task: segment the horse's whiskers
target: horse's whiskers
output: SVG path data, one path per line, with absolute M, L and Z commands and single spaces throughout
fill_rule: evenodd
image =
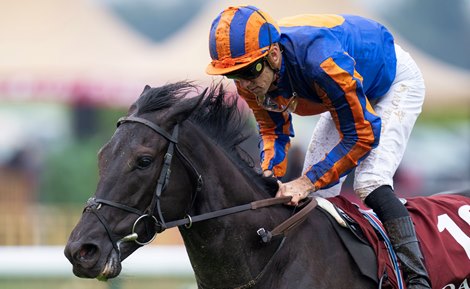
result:
M 122 267 L 121 266 L 121 262 L 119 256 L 119 252 L 114 251 L 113 249 L 108 260 L 107 261 L 103 270 L 96 278 L 100 281 L 106 281 L 110 278 L 116 277 L 120 272 Z

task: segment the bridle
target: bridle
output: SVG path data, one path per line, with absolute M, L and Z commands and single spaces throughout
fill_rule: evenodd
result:
M 188 228 L 191 227 L 193 221 L 188 214 L 186 218 L 166 223 L 162 213 L 160 197 L 166 188 L 169 181 L 171 170 L 170 168 L 173 156 L 176 151 L 187 167 L 191 169 L 196 179 L 196 187 L 191 199 L 191 207 L 202 188 L 203 180 L 201 175 L 194 165 L 178 147 L 178 142 L 179 124 L 176 124 L 171 135 L 154 123 L 146 119 L 133 116 L 129 116 L 120 118 L 117 123 L 117 127 L 125 123 L 139 123 L 144 125 L 151 129 L 161 136 L 168 140 L 169 144 L 164 158 L 162 167 L 152 199 L 150 204 L 145 211 L 112 201 L 98 198 L 90 198 L 87 203 L 84 211 L 89 211 L 96 215 L 104 227 L 113 246 L 116 251 L 120 252 L 119 246 L 122 242 L 133 241 L 142 246 L 150 243 L 155 239 L 156 235 L 169 228 L 184 225 Z M 99 211 L 102 205 L 106 205 L 112 207 L 120 209 L 139 216 L 134 223 L 130 234 L 120 239 L 113 233 L 106 221 Z M 153 223 L 155 232 L 152 238 L 147 241 L 139 241 L 136 229 L 139 223 L 144 221 L 148 219 Z M 154 212 L 158 213 L 158 219 L 155 217 Z
M 263 199 L 246 204 L 227 208 L 197 215 L 192 217 L 188 214 L 182 219 L 166 222 L 162 214 L 160 197 L 165 190 L 169 181 L 171 170 L 170 168 L 172 159 L 175 152 L 179 155 L 186 165 L 192 170 L 197 182 L 195 190 L 192 196 L 190 211 L 198 194 L 202 190 L 203 182 L 203 178 L 194 165 L 179 148 L 178 143 L 179 123 L 176 124 L 171 135 L 154 123 L 146 119 L 133 116 L 127 116 L 119 119 L 117 123 L 118 127 L 125 123 L 139 123 L 148 127 L 164 138 L 169 142 L 168 148 L 164 158 L 162 167 L 155 191 L 150 204 L 145 211 L 112 201 L 98 198 L 90 198 L 84 210 L 95 214 L 104 227 L 111 242 L 118 255 L 120 255 L 120 244 L 123 242 L 133 241 L 139 245 L 143 246 L 152 242 L 158 234 L 169 228 L 176 227 L 184 225 L 188 229 L 196 222 L 207 220 L 240 212 L 249 210 L 253 210 L 274 205 L 283 204 L 290 201 L 291 197 L 273 198 Z M 238 289 L 251 288 L 259 281 L 275 258 L 285 242 L 285 233 L 303 222 L 310 211 L 316 207 L 317 203 L 315 199 L 309 199 L 305 206 L 296 214 L 292 216 L 270 231 L 260 228 L 257 233 L 265 243 L 269 243 L 273 237 L 281 236 L 283 237 L 276 250 L 267 263 L 257 276 L 243 285 L 237 287 Z M 99 211 L 103 204 L 112 207 L 120 209 L 139 216 L 134 223 L 130 234 L 119 239 L 111 229 L 107 222 Z M 150 219 L 154 226 L 155 232 L 152 238 L 144 242 L 139 241 L 136 229 L 139 222 L 143 222 L 146 217 Z M 154 213 L 156 210 L 158 214 L 158 220 Z
M 157 183 L 154 195 L 150 204 L 145 211 L 112 201 L 99 198 L 89 198 L 84 211 L 90 212 L 96 215 L 100 222 L 104 227 L 111 242 L 115 250 L 119 253 L 121 242 L 133 241 L 142 246 L 151 243 L 156 237 L 160 233 L 167 229 L 184 225 L 188 230 L 193 223 L 215 218 L 248 210 L 252 210 L 273 205 L 286 203 L 291 198 L 271 198 L 252 202 L 247 204 L 231 207 L 194 216 L 187 215 L 182 219 L 166 222 L 163 216 L 161 208 L 161 196 L 168 184 L 171 171 L 171 162 L 174 155 L 175 151 L 189 168 L 191 169 L 196 180 L 196 185 L 188 211 L 191 209 L 198 194 L 202 190 L 203 182 L 203 178 L 194 165 L 179 148 L 178 143 L 179 124 L 176 124 L 171 135 L 153 122 L 143 118 L 132 116 L 120 118 L 117 123 L 118 128 L 121 124 L 130 123 L 138 123 L 146 126 L 164 138 L 169 142 L 168 148 L 164 158 L 162 168 Z M 131 233 L 121 238 L 117 237 L 112 231 L 106 220 L 99 211 L 103 204 L 112 207 L 134 214 L 138 216 L 132 227 Z M 146 241 L 139 241 L 136 229 L 139 223 L 149 219 L 154 227 L 154 235 Z M 158 219 L 153 213 L 157 211 Z

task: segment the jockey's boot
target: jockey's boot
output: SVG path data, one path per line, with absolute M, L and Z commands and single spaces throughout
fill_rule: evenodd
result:
M 372 208 L 382 222 L 388 234 L 392 244 L 402 265 L 403 274 L 407 284 L 407 289 L 431 289 L 431 283 L 426 269 L 423 260 L 413 223 L 411 219 L 408 211 L 401 201 L 395 195 L 391 186 L 387 185 L 382 185 L 374 190 L 365 198 L 364 202 L 371 208 Z
M 398 258 L 401 262 L 401 266 L 408 289 L 431 289 L 431 283 L 423 261 L 423 258 L 416 235 L 413 223 L 410 217 L 407 216 L 389 220 L 383 223 L 392 244 L 394 248 Z

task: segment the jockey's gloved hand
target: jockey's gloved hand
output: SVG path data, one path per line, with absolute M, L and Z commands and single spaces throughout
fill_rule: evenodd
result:
M 292 200 L 286 204 L 288 205 L 297 206 L 300 200 L 305 198 L 312 192 L 316 191 L 315 187 L 308 177 L 304 175 L 292 181 L 285 183 L 281 184 L 279 189 L 275 197 L 281 197 L 292 196 Z

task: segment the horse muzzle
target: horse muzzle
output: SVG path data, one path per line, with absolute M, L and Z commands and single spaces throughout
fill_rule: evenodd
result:
M 103 258 L 102 249 L 97 244 L 89 243 L 82 243 L 77 241 L 75 242 L 69 242 L 65 248 L 64 253 L 67 258 L 73 266 L 73 272 L 77 277 L 84 278 L 96 278 L 100 280 L 105 280 L 118 276 L 122 268 L 121 266 L 120 253 L 113 249 L 112 248 L 105 262 Z

